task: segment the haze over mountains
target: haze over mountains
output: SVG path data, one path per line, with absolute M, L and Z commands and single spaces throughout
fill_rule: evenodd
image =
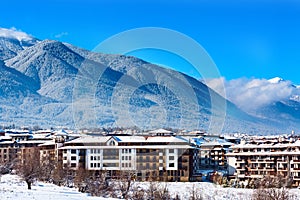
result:
M 91 52 L 68 44 L 50 40 L 41 41 L 24 33 L 13 30 L 0 29 L 0 104 L 0 123 L 4 124 L 29 125 L 38 125 L 46 127 L 61 126 L 66 126 L 71 128 L 106 127 L 120 126 L 125 127 L 137 126 L 143 129 L 147 129 L 167 127 L 192 130 L 201 129 L 211 132 L 241 132 L 263 134 L 289 132 L 300 127 L 300 117 L 299 113 L 300 105 L 296 93 L 289 98 L 263 105 L 260 109 L 247 113 L 242 110 L 241 106 L 237 106 L 224 98 L 201 82 L 184 74 L 152 64 L 131 56 L 113 55 Z

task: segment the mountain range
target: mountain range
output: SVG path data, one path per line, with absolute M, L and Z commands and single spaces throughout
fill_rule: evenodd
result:
M 31 126 L 38 125 L 44 127 L 62 126 L 72 128 L 119 127 L 131 127 L 136 126 L 142 129 L 165 128 L 188 129 L 188 130 L 201 129 L 210 132 L 242 132 L 252 134 L 271 134 L 289 132 L 300 127 L 300 117 L 299 113 L 300 105 L 297 96 L 265 106 L 255 113 L 246 113 L 231 102 L 220 95 L 199 80 L 182 73 L 155 65 L 131 56 L 106 54 L 93 52 L 62 42 L 51 40 L 40 40 L 21 32 L 4 29 L 0 29 L 0 114 L 0 123 L 6 125 L 10 124 Z

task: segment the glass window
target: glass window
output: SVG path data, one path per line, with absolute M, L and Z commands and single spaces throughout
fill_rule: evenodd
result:
M 169 167 L 175 167 L 175 164 L 173 163 L 169 163 Z
M 76 156 L 71 156 L 71 160 L 76 160 Z

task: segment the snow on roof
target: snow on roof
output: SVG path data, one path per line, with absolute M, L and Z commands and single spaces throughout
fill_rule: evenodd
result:
M 43 134 L 33 134 L 32 137 L 34 139 L 42 139 L 49 138 L 47 136 L 49 135 Z
M 55 141 L 51 140 L 52 141 L 47 141 L 44 143 L 39 145 L 39 146 L 43 146 L 54 145 L 56 144 Z
M 90 146 L 86 145 L 84 146 L 66 146 L 58 148 L 60 149 L 93 149 L 97 148 L 104 149 L 121 149 L 125 148 L 138 149 L 189 149 L 194 148 L 194 147 L 187 145 L 150 145 L 132 146 Z
M 208 141 L 210 142 L 205 142 L 200 145 L 202 146 L 223 146 L 223 144 L 217 141 Z
M 104 143 L 108 141 L 111 137 L 112 136 L 83 136 L 81 137 L 67 142 L 64 144 L 80 143 Z
M 145 141 L 145 137 L 143 136 L 114 136 L 115 139 L 119 142 L 126 142 L 124 143 L 129 142 L 143 142 Z
M 241 139 L 233 136 L 226 135 L 225 134 L 224 139 L 230 140 L 234 140 Z
M 152 137 L 148 137 L 146 141 L 147 142 L 159 142 L 163 143 L 168 142 L 182 143 L 184 143 L 182 142 L 187 143 L 187 141 L 181 138 L 170 136 L 156 136 Z
M 119 142 L 124 143 L 128 142 L 135 143 L 144 143 L 142 142 L 149 143 L 164 143 L 175 142 L 180 143 L 184 142 L 186 143 L 187 141 L 181 138 L 179 138 L 171 136 L 114 136 L 115 139 Z
M 155 134 L 160 133 L 162 133 L 169 134 L 173 132 L 163 129 L 158 129 L 156 130 L 149 131 L 149 133 Z
M 256 144 L 252 144 L 246 143 L 248 144 L 242 144 L 234 145 L 233 148 L 281 148 L 292 147 L 296 147 L 296 146 L 300 147 L 300 142 L 298 139 L 296 142 L 292 143 L 266 143 Z
M 56 131 L 55 130 L 54 135 L 59 136 L 68 136 L 68 132 L 63 129 L 62 129 L 58 131 Z
M 46 140 L 29 140 L 25 141 L 22 141 L 16 142 L 22 144 L 26 144 L 35 143 L 33 144 L 40 143 L 44 143 L 48 141 Z
M 6 135 L 4 136 L 0 136 L 0 140 L 11 140 L 12 138 L 10 136 Z
M 232 153 L 228 153 L 225 155 L 230 156 L 238 156 L 236 155 L 243 156 L 247 156 L 251 155 L 260 156 L 269 156 L 280 155 L 278 156 L 283 155 L 300 155 L 300 151 L 282 151 L 266 152 L 256 152 L 250 151 L 252 152 L 246 152 Z
M 47 134 L 52 133 L 52 130 L 48 129 L 42 129 L 44 130 L 39 130 L 33 132 L 36 134 Z

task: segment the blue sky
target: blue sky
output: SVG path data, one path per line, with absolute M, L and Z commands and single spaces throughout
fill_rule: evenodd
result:
M 91 50 L 106 38 L 126 30 L 141 27 L 162 27 L 172 29 L 187 35 L 194 39 L 205 48 L 212 58 L 223 76 L 228 80 L 242 77 L 271 78 L 277 76 L 290 80 L 296 84 L 300 84 L 300 76 L 298 70 L 300 63 L 300 2 L 288 0 L 277 1 L 265 0 L 241 0 L 231 1 L 201 0 L 195 1 L 189 0 L 183 1 L 175 0 L 171 1 L 163 0 L 146 0 L 142 1 L 110 0 L 105 1 L 97 0 L 52 0 L 38 1 L 34 0 L 20 1 L 11 0 L 1 2 L 0 13 L 0 26 L 6 28 L 14 27 L 41 39 L 54 39 L 70 43 Z M 166 58 L 172 58 L 165 55 L 160 55 L 166 59 L 161 59 L 159 54 L 153 53 L 149 56 L 144 52 L 135 54 L 145 59 L 166 65 L 174 64 L 174 61 L 169 63 Z M 183 61 L 179 62 L 181 66 Z

